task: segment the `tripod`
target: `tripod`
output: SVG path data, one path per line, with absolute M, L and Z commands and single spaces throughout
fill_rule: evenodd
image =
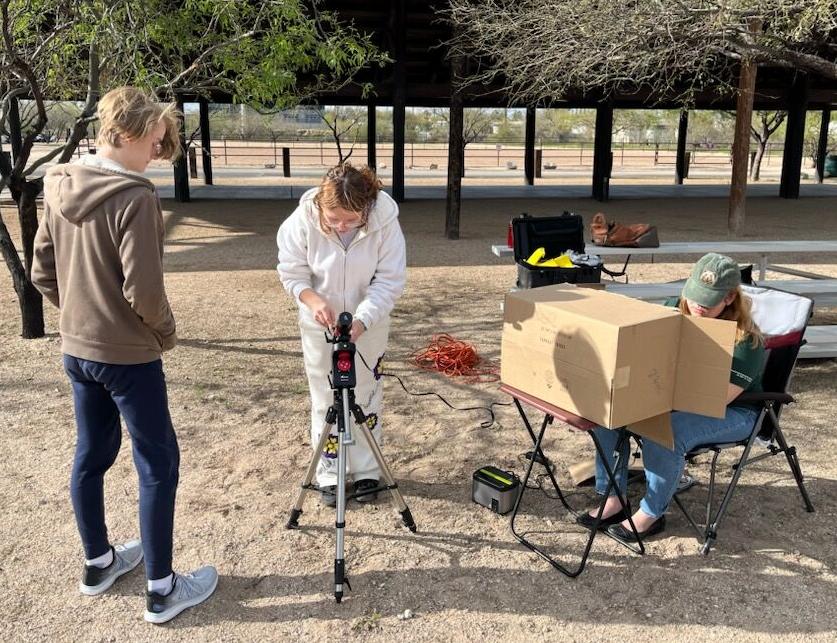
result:
M 336 421 L 338 433 L 337 468 L 336 539 L 334 595 L 337 603 L 341 602 L 344 593 L 343 586 L 351 587 L 345 572 L 344 537 L 346 500 L 383 491 L 389 491 L 394 505 L 401 516 L 403 524 L 412 532 L 416 532 L 416 525 L 378 445 L 367 424 L 368 417 L 356 402 L 354 390 L 356 383 L 355 356 L 356 348 L 351 339 L 352 314 L 344 312 L 339 315 L 336 330 L 333 337 L 326 336 L 326 341 L 335 345 L 332 355 L 331 386 L 334 392 L 334 401 L 326 413 L 325 424 L 286 526 L 287 529 L 297 529 L 305 497 L 309 491 L 319 491 L 318 486 L 311 484 L 320 458 Z M 354 443 L 352 432 L 352 418 L 372 452 L 381 472 L 384 484 L 362 492 L 346 496 L 346 448 Z

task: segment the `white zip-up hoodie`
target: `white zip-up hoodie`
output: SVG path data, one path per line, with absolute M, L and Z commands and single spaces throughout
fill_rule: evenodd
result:
M 314 322 L 310 309 L 299 300 L 300 293 L 310 287 L 327 301 L 336 314 L 347 310 L 368 328 L 387 320 L 404 287 L 406 279 L 406 250 L 404 238 L 398 220 L 398 207 L 394 200 L 383 191 L 379 192 L 376 202 L 369 215 L 367 227 L 359 230 L 347 249 L 335 233 L 325 234 L 319 226 L 319 211 L 313 200 L 319 188 L 313 188 L 302 195 L 298 207 L 281 225 L 277 234 L 279 277 L 285 289 L 298 302 L 300 322 Z

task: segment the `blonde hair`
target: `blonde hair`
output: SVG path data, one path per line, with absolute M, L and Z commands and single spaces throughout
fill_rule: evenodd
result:
M 754 348 L 764 344 L 764 337 L 751 315 L 752 305 L 750 298 L 744 294 L 740 287 L 736 287 L 731 293 L 735 294 L 734 299 L 728 304 L 717 318 L 737 322 L 736 344 L 748 339 Z M 681 297 L 678 307 L 683 314 L 689 315 L 690 313 L 686 299 Z
M 165 133 L 160 143 L 160 150 L 156 158 L 175 160 L 181 153 L 179 130 L 179 120 L 182 116 L 173 103 L 162 106 L 155 102 L 152 97 L 136 87 L 126 86 L 109 91 L 99 101 L 97 110 L 100 122 L 100 129 L 97 136 L 97 145 L 108 145 L 119 149 L 122 141 L 140 139 L 146 136 L 161 122 L 165 124 Z
M 361 214 L 361 227 L 367 226 L 369 214 L 376 201 L 382 185 L 373 170 L 367 166 L 356 168 L 345 162 L 329 169 L 322 181 L 314 198 L 314 202 L 319 211 L 319 225 L 326 234 L 332 231 L 323 217 L 323 209 L 339 208 Z

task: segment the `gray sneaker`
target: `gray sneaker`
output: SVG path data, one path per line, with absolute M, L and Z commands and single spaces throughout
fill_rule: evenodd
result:
M 112 547 L 114 557 L 112 562 L 108 567 L 102 568 L 84 565 L 83 577 L 79 585 L 80 593 L 89 596 L 99 595 L 111 587 L 118 578 L 134 569 L 141 561 L 143 557 L 142 545 L 140 540 L 132 540 L 122 545 Z
M 163 595 L 153 592 L 146 592 L 147 606 L 144 617 L 146 621 L 156 624 L 162 624 L 172 619 L 185 610 L 199 604 L 209 598 L 217 587 L 218 577 L 217 570 L 212 566 L 204 566 L 188 574 L 175 574 L 172 591 L 168 595 Z

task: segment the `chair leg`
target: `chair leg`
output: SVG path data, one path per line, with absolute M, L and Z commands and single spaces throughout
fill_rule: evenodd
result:
M 756 436 L 755 430 L 751 435 L 745 447 L 742 455 L 724 494 L 723 498 L 715 516 L 711 523 L 707 520 L 706 531 L 706 536 L 701 551 L 706 556 L 709 552 L 714 542 L 717 538 L 717 530 L 719 525 L 725 514 L 741 474 L 747 462 L 747 460 Z M 715 467 L 715 461 L 713 458 L 712 475 L 714 479 Z
M 795 447 L 789 447 L 780 427 L 777 425 L 775 433 L 775 438 L 780 448 L 784 453 L 787 459 L 789 466 L 794 477 L 801 495 L 807 512 L 814 512 L 815 510 L 809 496 L 803 480 L 803 475 L 798 460 Z

